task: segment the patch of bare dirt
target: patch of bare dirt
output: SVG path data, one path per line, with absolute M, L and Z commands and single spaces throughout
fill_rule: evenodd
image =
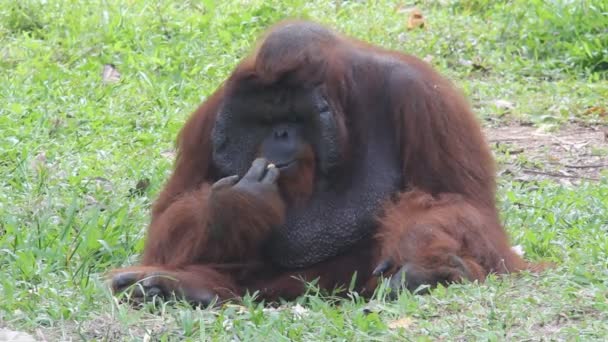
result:
M 583 180 L 590 181 L 599 180 L 603 171 L 608 170 L 608 126 L 593 126 L 567 125 L 556 131 L 549 132 L 535 127 L 519 125 L 508 125 L 506 126 L 485 128 L 485 134 L 495 152 L 501 174 L 510 174 L 519 180 L 527 181 L 543 179 L 552 179 L 567 184 Z
M 5 328 L 0 328 L 0 341 L 13 342 L 36 342 L 36 339 L 31 335 L 27 333 L 13 330 Z
M 143 314 L 138 312 L 128 319 L 128 321 L 122 322 L 115 316 L 106 313 L 78 322 L 70 322 L 66 321 L 55 327 L 42 329 L 38 329 L 37 333 L 38 341 L 79 341 L 83 340 L 108 341 L 120 341 L 136 339 L 144 341 L 156 341 L 158 336 L 173 330 L 177 331 L 175 320 L 169 315 L 165 315 Z

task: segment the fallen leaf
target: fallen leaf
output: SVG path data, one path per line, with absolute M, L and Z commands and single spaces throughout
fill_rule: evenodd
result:
M 412 9 L 409 15 L 407 26 L 408 30 L 410 30 L 418 28 L 424 28 L 425 26 L 425 19 L 422 13 L 419 9 L 413 8 L 415 9 Z
M 51 122 L 51 127 L 49 130 L 49 136 L 54 136 L 63 125 L 63 121 L 61 118 L 57 117 L 58 118 L 54 118 Z
M 308 315 L 308 312 L 309 310 L 305 308 L 298 303 L 292 309 L 292 311 L 296 319 L 300 319 Z
M 366 315 L 373 313 L 377 313 L 383 310 L 382 309 L 382 308 L 378 301 L 371 300 L 363 309 L 363 313 Z
M 84 199 L 88 205 L 94 206 L 99 204 L 98 200 L 94 197 L 90 195 L 86 195 L 85 194 Z
M 473 62 L 471 60 L 463 59 L 462 58 L 458 60 L 458 63 L 462 65 L 467 67 L 471 67 L 473 64 Z
M 165 150 L 160 153 L 162 157 L 163 157 L 167 159 L 171 160 L 175 159 L 176 155 L 176 154 L 175 150 L 171 149 L 169 150 Z
M 489 72 L 490 69 L 487 67 L 483 65 L 479 62 L 472 62 L 472 70 L 475 71 L 480 71 L 484 73 Z
M 108 179 L 103 177 L 95 177 L 90 180 L 93 181 L 97 187 L 101 188 L 105 191 L 111 191 L 113 190 L 113 186 L 112 182 Z
M 413 321 L 410 317 L 404 317 L 397 320 L 393 321 L 388 324 L 389 329 L 398 329 L 403 328 L 403 329 L 407 328 L 412 325 Z
M 31 162 L 30 164 L 31 168 L 35 171 L 39 171 L 44 168 L 46 167 L 46 160 L 47 160 L 45 152 L 40 152 Z
M 103 70 L 102 75 L 102 79 L 105 84 L 114 83 L 119 82 L 121 75 L 113 64 L 105 64 Z
M 401 14 L 409 12 L 412 8 L 410 7 L 408 7 L 404 4 L 397 4 L 394 9 L 396 13 Z
M 129 190 L 129 195 L 132 196 L 142 196 L 149 187 L 150 185 L 150 181 L 147 177 L 138 181 L 135 187 Z
M 516 148 L 508 150 L 509 154 L 511 155 L 515 155 L 523 153 L 525 151 L 524 148 Z
M 601 117 L 604 117 L 608 115 L 608 108 L 600 106 L 592 106 L 588 108 L 582 113 L 585 115 L 590 115 L 592 114 L 597 115 Z
M 510 110 L 514 108 L 515 107 L 513 103 L 505 100 L 499 100 L 501 99 L 494 101 L 494 104 L 497 108 L 506 110 Z
M 510 176 L 515 175 L 515 172 L 512 170 L 508 168 L 505 169 L 499 172 L 499 176 Z
M 242 305 L 237 304 L 227 303 L 227 304 L 223 306 L 226 308 L 233 308 L 236 312 L 237 314 L 242 315 L 248 313 L 249 311 L 247 307 Z

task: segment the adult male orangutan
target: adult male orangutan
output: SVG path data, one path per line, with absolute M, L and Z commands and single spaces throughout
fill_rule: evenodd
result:
M 115 294 L 133 288 L 132 296 L 144 300 L 150 296 L 174 296 L 202 306 L 217 299 L 226 300 L 257 291 L 261 300 L 293 299 L 304 292 L 303 280 L 317 280 L 323 290 L 349 284 L 356 271 L 356 290 L 367 294 L 373 292 L 379 276 L 391 277 L 391 288 L 414 290 L 424 283 L 432 286 L 465 280 L 482 280 L 490 273 L 500 274 L 535 268 L 513 252 L 498 217 L 495 201 L 495 171 L 492 156 L 467 102 L 453 86 L 426 63 L 414 57 L 347 38 L 312 22 L 285 22 L 271 29 L 257 49 L 240 63 L 225 82 L 192 114 L 179 135 L 177 161 L 172 175 L 155 203 L 141 265 L 112 271 L 111 284 Z

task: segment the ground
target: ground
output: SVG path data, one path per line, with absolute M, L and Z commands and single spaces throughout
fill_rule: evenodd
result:
M 101 2 L 23 0 L 0 2 L 0 217 L 0 341 L 20 331 L 38 340 L 172 341 L 177 340 L 450 340 L 604 340 L 608 333 L 608 125 L 608 3 L 604 1 L 533 0 L 337 1 L 330 0 L 130 1 L 109 0 Z M 136 310 L 111 298 L 103 276 L 109 269 L 136 263 L 141 252 L 151 204 L 171 170 L 175 136 L 190 112 L 211 93 L 254 44 L 256 36 L 277 20 L 296 17 L 310 18 L 327 24 L 355 37 L 424 58 L 463 90 L 478 115 L 498 162 L 498 198 L 502 219 L 514 245 L 530 260 L 555 262 L 556 267 L 540 275 L 524 274 L 490 278 L 483 284 L 463 284 L 434 290 L 429 296 L 400 295 L 396 301 L 386 300 L 383 289 L 369 302 L 352 293 L 344 300 L 319 291 L 310 283 L 308 294 L 293 302 L 270 308 L 248 299 L 213 310 L 192 309 L 179 302 Z
M 523 182 L 547 178 L 566 185 L 572 185 L 585 180 L 596 181 L 600 179 L 602 171 L 608 169 L 608 160 L 606 156 L 608 149 L 608 130 L 605 126 L 583 125 L 570 124 L 553 131 L 548 131 L 527 125 L 511 125 L 485 128 L 485 133 L 488 140 L 501 160 L 499 175 L 509 174 L 514 176 L 514 179 Z

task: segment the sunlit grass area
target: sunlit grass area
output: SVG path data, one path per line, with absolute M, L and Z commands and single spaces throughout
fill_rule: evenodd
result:
M 0 1 L 0 327 L 23 331 L 52 340 L 349 340 L 521 340 L 525 339 L 604 340 L 608 329 L 608 132 L 608 83 L 608 2 L 601 0 L 505 1 L 477 0 L 417 1 L 263 1 L 259 0 L 225 1 L 24 1 Z M 498 198 L 503 219 L 515 245 L 520 245 L 529 259 L 554 261 L 557 267 L 541 275 L 524 274 L 490 279 L 484 284 L 465 284 L 437 289 L 425 297 L 404 293 L 395 301 L 385 300 L 381 292 L 370 303 L 354 293 L 344 299 L 317 292 L 313 283 L 307 296 L 273 309 L 248 299 L 242 305 L 230 304 L 215 310 L 194 309 L 178 303 L 135 310 L 114 301 L 102 279 L 110 268 L 137 263 L 142 247 L 150 206 L 171 170 L 175 137 L 190 112 L 219 85 L 267 27 L 284 18 L 307 18 L 321 22 L 354 37 L 424 58 L 463 89 L 486 128 L 500 166 Z M 511 134 L 499 139 L 494 135 L 520 126 L 550 142 L 541 147 L 516 143 L 533 135 Z M 425 27 L 408 30 L 408 17 L 414 5 L 424 14 Z M 552 135 L 576 130 L 584 132 L 575 143 L 563 135 L 552 150 Z M 103 79 L 104 65 L 113 65 L 117 74 Z M 556 163 L 558 168 L 549 172 L 544 167 Z

